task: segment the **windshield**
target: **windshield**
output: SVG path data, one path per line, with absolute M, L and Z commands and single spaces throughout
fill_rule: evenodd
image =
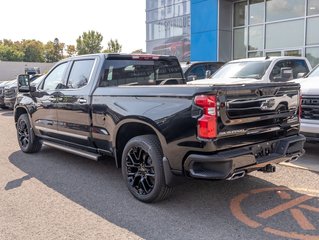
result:
M 215 79 L 220 78 L 246 78 L 261 79 L 265 73 L 271 62 L 269 61 L 248 61 L 246 62 L 235 62 L 229 63 L 225 65 L 216 72 L 211 78 Z
M 313 69 L 313 71 L 307 76 L 310 77 L 319 77 L 319 65 L 317 65 L 317 67 Z
M 45 75 L 43 75 L 39 77 L 34 80 L 30 83 L 31 86 L 35 86 L 36 87 L 40 84 L 43 79 L 44 79 Z

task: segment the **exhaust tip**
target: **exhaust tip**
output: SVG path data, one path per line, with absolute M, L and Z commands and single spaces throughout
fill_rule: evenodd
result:
M 288 162 L 293 162 L 299 159 L 300 155 L 296 155 L 292 157 L 291 158 Z
M 243 171 L 239 171 L 234 173 L 228 178 L 225 180 L 235 180 L 243 177 L 247 174 L 246 173 L 243 169 Z

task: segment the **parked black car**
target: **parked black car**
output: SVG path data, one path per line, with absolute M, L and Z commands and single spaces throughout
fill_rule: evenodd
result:
M 177 176 L 185 176 L 201 179 L 226 179 L 231 180 L 239 178 L 254 170 L 275 171 L 271 164 L 298 159 L 303 154 L 304 136 L 299 135 L 299 84 L 287 83 L 224 85 L 186 85 L 180 65 L 176 57 L 146 55 L 94 54 L 74 57 L 60 61 L 47 75 L 37 88 L 28 84 L 28 75 L 19 75 L 19 92 L 15 106 L 14 117 L 17 129 L 18 142 L 22 151 L 26 153 L 39 152 L 43 144 L 96 160 L 104 156 L 113 157 L 117 166 L 122 168 L 123 177 L 131 194 L 142 202 L 151 202 L 163 199 L 168 195 Z
M 181 63 L 181 65 L 186 81 L 190 81 L 207 78 L 217 71 L 220 67 L 224 65 L 224 63 L 222 62 L 187 62 L 185 63 Z

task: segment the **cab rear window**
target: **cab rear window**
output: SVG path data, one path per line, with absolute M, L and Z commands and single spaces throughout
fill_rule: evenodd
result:
M 125 85 L 129 86 L 136 85 L 157 85 L 164 81 L 168 79 L 183 79 L 182 71 L 178 62 L 179 61 L 165 60 L 126 60 L 120 59 L 118 60 L 107 60 L 105 66 L 104 71 L 104 75 L 103 79 L 100 84 L 100 87 L 115 86 Z

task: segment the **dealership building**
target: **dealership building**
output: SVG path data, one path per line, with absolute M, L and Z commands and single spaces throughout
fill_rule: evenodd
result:
M 319 0 L 247 0 L 243 1 L 221 0 L 146 0 L 146 48 L 148 53 L 176 55 L 182 61 L 227 61 L 240 58 L 266 56 L 306 56 L 313 66 L 319 63 Z

